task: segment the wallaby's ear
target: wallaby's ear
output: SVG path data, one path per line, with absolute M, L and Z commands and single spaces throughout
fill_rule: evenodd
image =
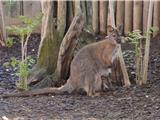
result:
M 119 33 L 121 36 L 123 32 L 123 26 L 121 24 L 120 27 L 119 25 L 117 29 Z
M 109 32 L 113 32 L 114 30 L 114 28 L 110 25 L 108 25 L 107 28 Z

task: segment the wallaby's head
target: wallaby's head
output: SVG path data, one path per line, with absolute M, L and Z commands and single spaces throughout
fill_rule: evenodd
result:
M 123 27 L 122 26 L 116 27 L 118 28 L 113 28 L 113 27 L 109 25 L 110 26 L 107 26 L 109 33 L 108 37 L 112 39 L 113 40 L 115 40 L 118 44 L 122 43 L 122 37 L 121 34 L 122 36 L 122 31 Z

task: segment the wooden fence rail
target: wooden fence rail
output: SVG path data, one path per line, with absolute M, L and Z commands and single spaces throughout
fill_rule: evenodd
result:
M 142 1 L 114 1 L 115 16 L 115 20 L 116 26 L 121 25 L 123 26 L 124 30 L 124 34 L 126 34 L 134 29 L 139 29 L 143 32 L 147 31 L 146 30 L 149 5 L 149 1 L 144 0 Z M 107 34 L 107 30 L 106 29 L 108 24 L 109 26 L 110 22 L 110 17 L 108 17 L 110 13 L 108 6 L 109 6 L 109 1 L 99 1 L 95 2 L 91 1 L 81 1 L 81 6 L 83 10 L 81 11 L 85 12 L 85 16 L 87 24 L 91 25 L 95 33 L 106 34 Z M 41 12 L 41 6 L 40 1 L 13 1 L 11 2 L 7 1 L 3 1 L 3 7 L 5 18 L 5 24 L 8 25 L 15 25 L 20 24 L 19 20 L 15 16 L 23 15 L 27 16 L 32 18 L 32 17 Z M 154 1 L 154 8 L 152 21 L 152 26 L 156 26 L 156 27 L 160 28 L 160 1 Z M 73 10 L 74 10 L 73 13 L 75 13 L 75 1 L 62 1 L 69 3 L 66 5 L 72 5 L 72 10 L 67 7 L 68 11 Z M 68 16 L 71 16 L 70 21 L 73 17 L 74 16 L 70 15 Z M 39 31 L 40 33 L 40 28 Z

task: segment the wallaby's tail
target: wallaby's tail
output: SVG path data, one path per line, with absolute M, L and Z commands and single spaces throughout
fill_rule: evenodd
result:
M 3 98 L 12 97 L 24 97 L 37 95 L 41 95 L 54 94 L 63 94 L 65 92 L 71 93 L 74 89 L 73 88 L 70 84 L 70 83 L 67 82 L 65 85 L 58 88 L 51 88 L 53 87 L 47 88 L 37 89 L 29 91 L 20 92 L 18 93 L 13 93 L 0 96 Z

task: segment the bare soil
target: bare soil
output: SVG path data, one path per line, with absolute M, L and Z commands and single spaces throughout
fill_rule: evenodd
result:
M 160 35 L 153 39 L 152 39 L 150 59 L 149 75 L 149 79 L 147 84 L 142 86 L 138 86 L 134 85 L 128 88 L 118 86 L 114 90 L 110 90 L 106 92 L 101 96 L 92 98 L 85 95 L 78 94 L 66 95 L 59 95 L 53 96 L 51 95 L 45 96 L 25 97 L 0 99 L 0 120 L 8 120 L 5 118 L 9 118 L 9 120 L 59 120 L 63 119 L 68 120 L 160 120 Z M 11 57 L 15 56 L 16 58 L 20 58 L 20 46 L 17 42 L 12 48 L 0 48 L 0 95 L 6 93 L 15 91 L 15 82 L 18 78 L 14 74 L 16 70 L 9 68 L 4 68 L 3 63 L 7 62 Z M 40 39 L 40 35 L 33 35 L 29 43 L 29 54 L 36 58 L 39 43 Z

